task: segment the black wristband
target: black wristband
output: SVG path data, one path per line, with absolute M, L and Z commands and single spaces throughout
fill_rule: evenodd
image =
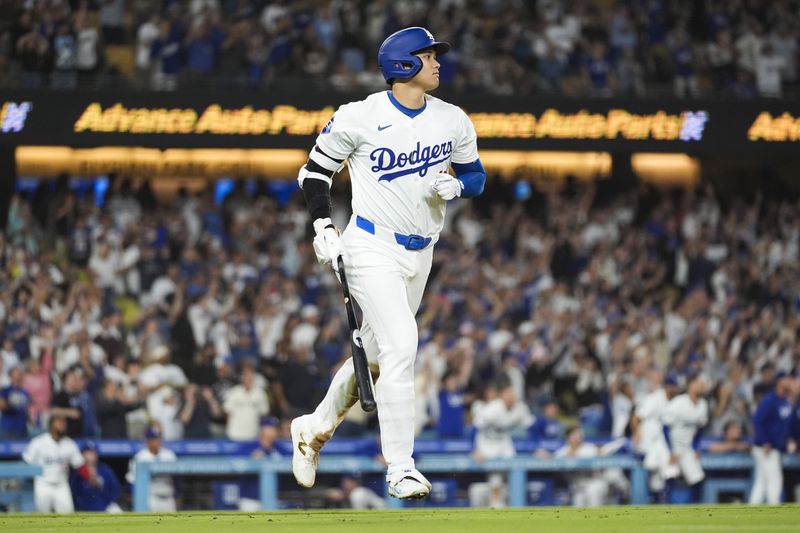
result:
M 328 184 L 321 180 L 312 178 L 308 178 L 303 181 L 303 191 L 307 206 L 312 220 L 331 217 L 331 205 L 330 190 Z

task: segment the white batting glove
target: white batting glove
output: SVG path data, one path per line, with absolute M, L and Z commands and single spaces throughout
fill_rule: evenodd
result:
M 440 171 L 436 176 L 431 183 L 431 189 L 443 199 L 447 201 L 456 197 L 460 197 L 463 189 L 463 183 L 445 171 Z
M 342 250 L 341 242 L 339 232 L 332 223 L 331 218 L 323 218 L 314 220 L 313 225 L 315 232 L 315 236 L 313 242 L 313 247 L 317 257 L 318 262 L 322 265 L 331 264 L 335 272 L 338 268 L 337 260 Z

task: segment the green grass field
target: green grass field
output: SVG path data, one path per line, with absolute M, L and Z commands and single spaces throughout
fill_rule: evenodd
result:
M 293 533 L 348 533 L 363 532 L 386 533 L 460 533 L 485 532 L 494 533 L 549 532 L 565 533 L 580 532 L 622 532 L 626 533 L 653 532 L 731 531 L 736 532 L 800 532 L 800 505 L 776 507 L 757 507 L 735 506 L 610 507 L 594 509 L 556 508 L 535 508 L 506 510 L 462 509 L 421 509 L 394 511 L 305 511 L 248 513 L 231 513 L 131 514 L 118 515 L 82 514 L 68 516 L 0 515 L 0 533 L 60 532 L 97 533 L 263 533 L 271 531 Z

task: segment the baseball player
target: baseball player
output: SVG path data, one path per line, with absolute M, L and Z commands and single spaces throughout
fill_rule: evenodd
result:
M 792 404 L 789 399 L 793 385 L 791 376 L 784 373 L 777 373 L 774 388 L 763 397 L 758 406 L 752 420 L 755 434 L 754 443 L 751 452 L 754 462 L 754 482 L 748 503 L 755 504 L 767 503 L 772 504 L 780 504 L 783 485 L 783 476 L 781 454 L 786 452 L 790 435 Z
M 162 446 L 162 433 L 158 427 L 153 426 L 147 429 L 145 435 L 146 443 L 145 447 L 138 451 L 130 461 L 126 480 L 132 484 L 135 479 L 137 462 L 158 462 L 173 461 L 177 459 L 174 452 Z M 149 512 L 176 512 L 176 507 L 174 482 L 171 476 L 167 475 L 152 476 L 150 484 L 149 507 Z
M 115 473 L 108 465 L 99 461 L 96 445 L 91 442 L 87 442 L 80 449 L 84 458 L 86 467 L 89 472 L 89 478 L 85 479 L 75 472 L 70 476 L 70 484 L 76 509 L 80 511 L 93 511 L 113 513 L 119 513 L 123 511 L 116 501 L 120 495 L 120 485 Z
M 598 507 L 607 501 L 612 485 L 618 485 L 619 481 L 615 476 L 608 476 L 606 472 L 600 471 L 577 471 L 568 473 L 564 476 L 568 479 L 573 505 L 577 507 Z M 592 458 L 614 454 L 624 444 L 625 439 L 621 438 L 613 440 L 601 447 L 594 444 L 585 442 L 581 426 L 573 426 L 567 432 L 565 444 L 554 453 L 554 458 L 574 458 L 579 459 Z
M 520 429 L 527 429 L 534 423 L 534 418 L 525 402 L 519 399 L 511 382 L 501 380 L 498 384 L 498 397 L 482 405 L 474 410 L 473 424 L 476 430 L 473 458 L 480 463 L 488 459 L 509 458 L 516 456 L 516 450 L 512 437 L 513 432 Z M 472 483 L 468 490 L 470 507 L 505 507 L 507 503 L 507 485 L 504 474 L 491 472 L 487 477 L 487 481 Z
M 89 470 L 85 466 L 84 459 L 76 443 L 66 435 L 66 420 L 64 416 L 58 415 L 52 415 L 49 422 L 49 431 L 33 438 L 24 451 L 22 457 L 25 462 L 42 467 L 42 474 L 34 479 L 34 494 L 36 510 L 41 513 L 74 513 L 74 507 L 72 495 L 69 483 L 69 471 L 70 467 L 76 470 L 83 479 L 90 479 Z
M 663 415 L 664 431 L 665 439 L 670 450 L 670 464 L 677 465 L 680 472 L 691 489 L 691 497 L 694 502 L 699 501 L 701 481 L 706 477 L 700 461 L 698 449 L 701 430 L 708 422 L 708 407 L 707 402 L 703 397 L 706 390 L 706 379 L 699 373 L 690 379 L 687 386 L 687 392 L 677 396 L 669 402 Z
M 414 362 L 419 338 L 415 317 L 431 267 L 432 251 L 443 225 L 446 202 L 458 197 L 475 197 L 483 191 L 486 175 L 478 156 L 475 130 L 466 114 L 457 107 L 425 94 L 439 85 L 439 64 L 436 59 L 451 49 L 447 42 L 437 42 L 426 28 L 410 27 L 390 35 L 379 48 L 378 62 L 390 89 L 367 96 L 364 100 L 341 106 L 321 132 L 306 164 L 299 170 L 298 181 L 303 190 L 316 233 L 313 243 L 319 263 L 336 265 L 340 253 L 347 268 L 351 293 L 363 311 L 361 334 L 372 372 L 377 376 L 376 391 L 382 450 L 387 466 L 388 494 L 403 499 L 426 497 L 430 490 L 430 482 L 416 469 L 412 455 L 414 439 Z M 325 397 L 314 412 L 292 421 L 293 471 L 298 484 L 309 488 L 314 484 L 319 451 L 357 399 L 353 365 L 349 360 L 336 374 Z M 331 221 L 330 188 L 333 176 L 347 159 L 352 185 L 352 217 L 342 236 Z
M 509 383 L 505 382 L 498 387 L 498 398 L 491 401 L 475 412 L 473 424 L 477 430 L 475 438 L 475 457 L 479 460 L 514 457 L 517 453 L 512 438 L 512 433 L 518 429 L 527 429 L 534 423 L 534 418 L 525 402 L 518 399 L 513 386 Z
M 651 391 L 636 401 L 634 415 L 632 421 L 634 446 L 636 451 L 643 456 L 643 465 L 649 475 L 649 488 L 658 501 L 663 499 L 666 479 L 676 477 L 679 473 L 677 465 L 670 463 L 670 452 L 664 435 L 662 418 L 668 404 L 677 394 L 677 382 L 675 376 L 668 376 L 662 380 L 662 373 L 658 370 L 651 370 L 648 375 L 648 384 Z

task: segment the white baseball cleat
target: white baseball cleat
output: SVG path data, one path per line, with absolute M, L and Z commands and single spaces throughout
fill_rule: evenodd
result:
M 420 499 L 429 495 L 432 485 L 417 469 L 408 469 L 395 472 L 387 476 L 389 495 L 399 499 Z
M 291 429 L 292 445 L 293 449 L 292 468 L 293 473 L 296 480 L 299 485 L 307 488 L 313 487 L 316 475 L 316 470 L 319 460 L 319 451 L 321 444 L 316 441 L 313 436 L 313 432 L 309 430 L 308 425 L 309 418 L 307 414 L 293 420 L 290 427 Z

